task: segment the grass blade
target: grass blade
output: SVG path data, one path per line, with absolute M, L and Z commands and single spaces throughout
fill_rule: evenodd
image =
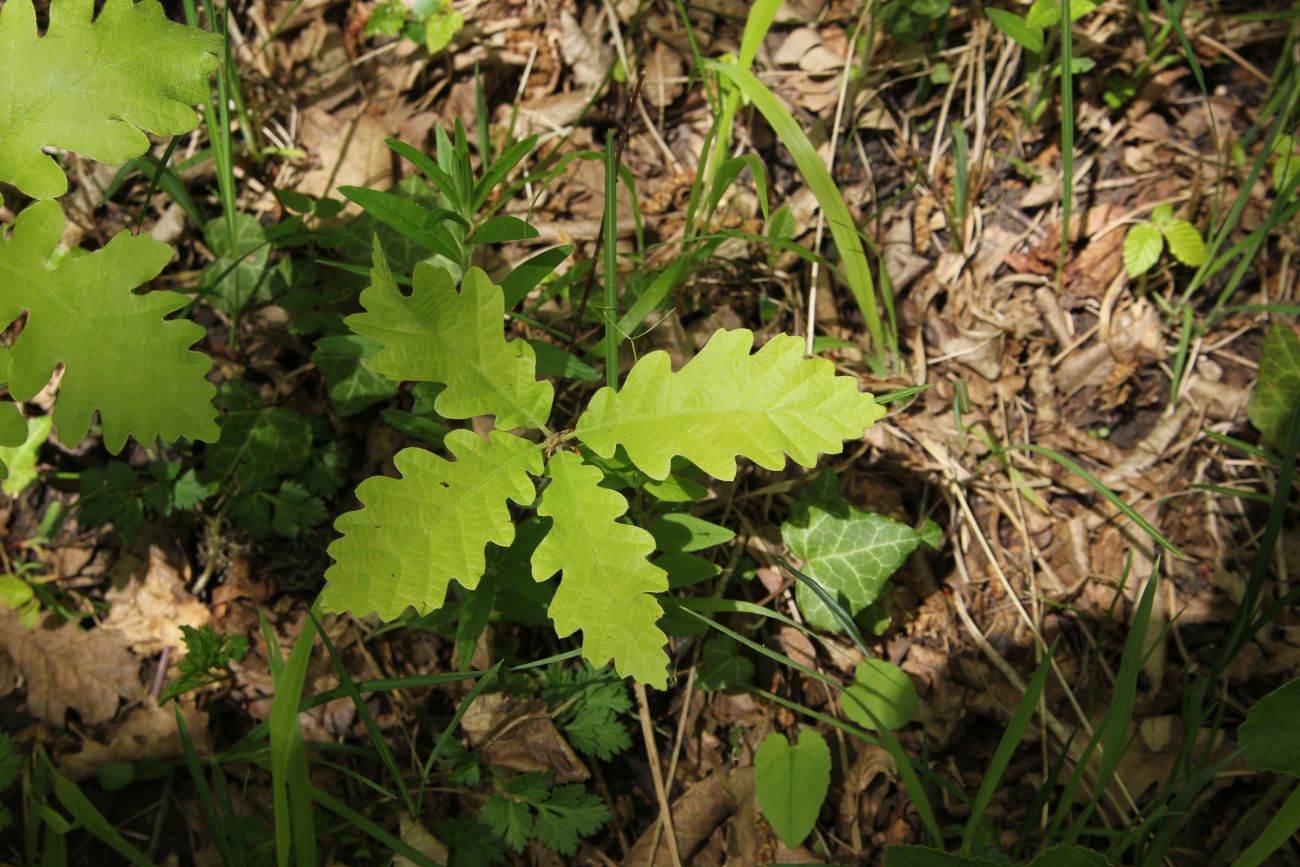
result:
M 308 666 L 316 635 L 315 619 L 308 619 L 304 623 L 287 662 L 279 660 L 279 648 L 268 646 L 268 657 L 271 663 L 275 692 L 268 726 L 271 754 L 272 790 L 277 860 L 278 867 L 289 867 L 291 853 L 300 867 L 316 867 L 314 818 L 311 803 L 311 786 L 305 746 L 298 714 Z M 274 632 L 263 618 L 263 633 Z

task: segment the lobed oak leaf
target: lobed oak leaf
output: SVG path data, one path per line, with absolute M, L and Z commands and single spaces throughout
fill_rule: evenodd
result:
M 839 453 L 844 439 L 857 438 L 886 412 L 871 395 L 859 391 L 854 378 L 836 375 L 831 361 L 804 357 L 804 341 L 791 335 L 778 335 L 751 356 L 752 331 L 719 329 L 695 358 L 673 373 L 667 353 L 651 352 L 634 365 L 621 390 L 600 389 L 577 424 L 577 436 L 600 456 L 609 458 L 621 444 L 634 464 L 654 479 L 666 479 L 673 456 L 682 456 L 716 478 L 733 480 L 738 456 L 747 457 L 768 470 L 782 469 L 787 455 L 803 467 L 813 466 L 819 453 Z
M 119 233 L 104 248 L 50 268 L 46 266 L 59 241 L 64 222 L 62 210 L 55 201 L 33 203 L 16 217 L 12 237 L 0 242 L 0 326 L 12 323 L 26 311 L 27 320 L 10 354 L 8 387 L 15 400 L 27 401 L 43 389 L 60 363 L 65 369 L 53 415 L 61 442 L 74 445 L 85 436 L 95 412 L 99 412 L 106 448 L 116 455 L 130 436 L 149 445 L 159 436 L 169 441 L 182 437 L 211 441 L 217 439 L 216 410 L 211 401 L 216 389 L 205 379 L 212 361 L 189 348 L 204 336 L 204 329 L 191 321 L 164 318 L 190 302 L 184 295 L 163 290 L 137 296 L 132 290 L 156 276 L 171 257 L 169 247 L 148 237 Z
M 158 0 L 107 0 L 96 17 L 94 0 L 53 0 L 47 32 L 40 37 L 32 0 L 10 0 L 0 8 L 0 82 L 4 82 L 0 112 L 0 181 L 11 183 L 33 198 L 55 198 L 67 191 L 66 177 L 53 158 L 42 153 L 44 147 L 66 148 L 101 162 L 116 164 L 146 152 L 150 142 L 142 130 L 169 136 L 191 132 L 199 122 L 191 106 L 209 97 L 208 75 L 217 69 L 221 37 L 168 21 Z

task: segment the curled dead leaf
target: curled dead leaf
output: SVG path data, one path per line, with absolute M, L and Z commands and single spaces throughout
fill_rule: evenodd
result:
M 57 763 L 62 773 L 74 781 L 81 781 L 94 775 L 104 766 L 113 762 L 133 762 L 145 759 L 167 760 L 184 756 L 184 750 L 172 706 L 161 707 L 150 701 L 132 709 L 108 733 L 105 741 L 86 740 L 80 751 L 60 756 Z M 211 740 L 208 728 L 208 714 L 195 707 L 181 704 L 181 713 L 197 753 L 203 755 L 211 751 Z
M 175 650 L 183 650 L 181 624 L 197 627 L 207 624 L 211 618 L 210 610 L 185 589 L 189 564 L 174 565 L 161 546 L 150 544 L 144 558 L 130 552 L 119 559 L 111 573 L 112 585 L 104 597 L 112 605 L 103 627 L 118 631 L 135 652 L 145 656 L 159 653 L 165 646 Z

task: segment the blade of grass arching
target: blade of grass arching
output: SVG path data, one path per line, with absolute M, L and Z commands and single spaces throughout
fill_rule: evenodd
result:
M 1178 343 L 1174 354 L 1172 366 L 1169 398 L 1171 403 L 1176 402 L 1182 383 L 1182 378 L 1189 355 L 1191 342 L 1194 335 L 1195 327 L 1193 319 L 1193 311 L 1190 305 L 1183 305 L 1181 313 L 1181 321 L 1179 331 Z
M 1256 867 L 1265 863 L 1271 856 L 1282 848 L 1300 829 L 1300 784 L 1298 784 L 1283 804 L 1265 829 L 1246 851 L 1234 861 L 1232 867 Z
M 924 788 L 912 762 L 892 732 L 877 720 L 873 711 L 862 703 L 839 682 L 780 653 L 772 650 L 696 612 L 685 609 L 692 616 L 747 647 L 781 664 L 803 673 L 828 686 L 844 697 L 854 701 L 865 714 L 876 723 L 878 729 L 872 742 L 886 750 L 895 761 L 905 788 L 935 845 L 942 846 L 943 837 Z
M 330 657 L 341 684 L 352 701 L 383 764 L 395 782 L 409 814 L 412 818 L 418 818 L 418 813 L 415 801 L 407 787 L 402 771 L 368 707 L 332 642 L 318 620 L 314 611 L 309 610 L 308 614 L 318 634 Z
M 1055 641 L 1042 659 L 1000 741 L 972 805 L 971 813 L 966 821 L 960 853 L 966 854 L 970 852 L 980 822 L 1033 716 L 1046 682 L 1055 648 Z
M 305 746 L 298 714 L 308 666 L 316 635 L 315 620 L 309 619 L 304 622 L 287 662 L 279 658 L 279 649 L 268 646 L 275 691 L 268 727 L 271 753 L 272 792 L 277 861 L 278 867 L 288 867 L 292 854 L 300 867 L 315 867 L 317 860 L 315 850 L 315 832 L 311 799 L 311 786 Z M 273 631 L 263 618 L 263 634 Z
M 1055 757 L 1038 787 L 1022 822 L 1014 844 L 1009 854 L 1013 863 L 1020 863 L 1025 856 L 1024 854 L 1029 847 L 1035 833 L 1041 830 L 1039 824 L 1050 799 L 1056 790 L 1056 783 L 1069 757 L 1069 751 L 1079 730 L 1075 729 L 1070 734 Z
M 432 867 L 442 867 L 442 865 L 386 831 L 376 823 L 334 798 L 323 790 L 312 786 L 310 794 L 314 801 L 355 828 L 396 853 L 402 855 L 416 864 Z
M 1248 273 L 1254 273 L 1257 253 L 1267 239 L 1275 236 L 1276 231 L 1284 224 L 1300 209 L 1300 202 L 1295 201 L 1295 195 L 1300 183 L 1300 174 L 1295 174 L 1291 179 L 1285 189 L 1275 191 L 1273 202 L 1263 224 L 1244 239 L 1244 254 L 1239 258 L 1233 271 L 1220 293 L 1211 312 L 1217 311 L 1231 299 Z
M 1102 751 L 1088 804 L 1065 832 L 1063 842 L 1073 844 L 1100 802 L 1106 789 L 1117 770 L 1130 737 L 1139 675 L 1149 649 L 1147 639 L 1159 577 L 1160 561 L 1157 557 L 1130 624 L 1116 677 L 1111 703 L 1096 731 L 1102 732 L 1101 747 Z
M 604 288 L 604 308 L 601 313 L 604 324 L 604 352 L 606 385 L 617 391 L 618 383 L 618 350 L 620 339 L 617 329 L 617 189 L 618 161 L 615 132 L 611 128 L 606 135 L 604 184 L 605 204 L 604 225 L 605 229 L 603 274 Z
M 710 186 L 730 151 L 734 121 L 741 102 L 741 94 L 734 86 L 720 88 L 722 109 L 714 125 L 716 132 L 711 155 L 706 164 L 702 164 L 699 173 Z M 780 5 L 780 0 L 757 0 L 751 5 L 746 21 L 739 53 L 735 65 L 739 70 L 748 71 L 764 38 L 770 29 Z M 712 64 L 706 62 L 702 68 L 707 69 L 712 68 Z
M 1075 461 L 1049 448 L 1029 443 L 1011 443 L 1004 447 L 1008 449 L 1017 449 L 1027 451 L 1044 456 L 1077 475 L 1141 529 L 1155 542 L 1175 556 L 1182 559 L 1183 555 L 1180 549 L 1169 540 L 1157 529 L 1105 485 Z
M 964 249 L 969 175 L 967 138 L 961 121 L 954 121 L 949 125 L 953 144 L 953 151 L 955 174 L 953 216 L 952 214 L 954 240 L 959 251 Z
M 482 85 L 479 61 L 475 60 L 473 74 L 475 88 L 476 134 L 480 158 L 481 169 L 485 174 L 489 165 L 493 162 L 494 156 L 490 139 L 488 122 L 489 114 Z
M 76 784 L 62 776 L 54 767 L 42 749 L 37 754 L 37 762 L 44 763 L 57 800 L 79 824 L 126 861 L 138 867 L 154 867 L 154 863 L 131 845 L 96 808 Z
M 704 67 L 704 58 L 700 50 L 694 29 L 689 19 L 685 0 L 674 0 L 683 29 L 686 35 L 693 61 L 687 84 L 688 91 L 692 86 L 698 76 L 701 81 L 710 110 L 715 117 L 719 117 L 720 107 L 715 82 L 703 73 Z M 707 153 L 707 145 L 704 152 Z
M 685 598 L 665 600 L 677 607 L 699 612 L 748 614 L 768 618 L 801 631 L 806 635 L 812 636 L 814 633 L 805 626 L 771 609 L 744 600 L 710 597 L 683 597 Z
M 228 80 L 224 58 L 229 55 L 229 34 L 223 17 L 218 17 L 211 0 L 202 0 L 209 23 L 223 40 L 223 61 L 216 71 L 216 92 L 213 97 L 216 127 L 209 121 L 209 138 L 212 145 L 217 172 L 218 189 L 228 236 L 228 249 L 237 249 L 236 237 L 237 191 L 233 170 L 233 145 L 230 125 Z M 186 0 L 186 7 L 192 7 L 193 0 Z
M 779 559 L 780 565 L 800 582 L 808 586 L 827 608 L 864 657 L 869 658 L 875 656 L 867 646 L 857 625 L 847 610 L 814 579 L 796 568 L 783 559 Z
M 927 383 L 880 394 L 875 396 L 875 401 L 879 404 L 885 404 L 897 402 L 905 400 L 925 391 L 931 388 L 933 384 Z
M 182 715 L 178 704 L 173 703 L 173 708 L 187 766 L 194 784 L 202 811 L 206 819 L 223 865 L 227 867 L 243 863 L 243 852 L 232 847 L 226 830 L 237 826 L 238 820 L 234 817 L 222 817 L 219 813 L 193 743 L 188 727 Z
M 1072 59 L 1072 19 L 1069 0 L 1059 0 L 1060 11 L 1058 25 L 1060 29 L 1061 154 L 1062 158 L 1062 227 L 1057 272 L 1058 292 L 1063 290 L 1063 278 L 1065 262 L 1071 239 L 1070 222 L 1072 210 L 1074 159 L 1075 122 Z
M 1269 464 L 1275 468 L 1280 468 L 1281 464 L 1279 456 L 1255 445 L 1234 437 L 1220 433 L 1205 427 L 1201 432 L 1204 436 L 1229 447 L 1237 449 L 1253 456 Z
M 1296 469 L 1297 452 L 1300 448 L 1300 404 L 1293 411 L 1283 452 L 1282 460 L 1266 525 L 1252 564 L 1250 575 L 1222 651 L 1214 669 L 1215 676 L 1220 675 L 1239 650 L 1253 635 L 1257 627 L 1253 621 L 1255 609 L 1272 570 L 1274 554 L 1284 523 Z
M 440 734 L 422 770 L 421 784 L 417 803 L 421 804 L 428 781 L 436 762 L 457 730 L 464 715 L 477 697 L 490 685 L 494 682 L 504 662 L 499 660 L 492 668 L 482 673 L 482 675 L 462 700 L 452 718 Z
M 825 215 L 843 264 L 843 269 L 850 289 L 865 319 L 871 343 L 867 356 L 874 372 L 883 376 L 886 368 L 884 354 L 888 346 L 876 298 L 873 280 L 856 226 L 838 187 L 799 124 L 771 91 L 753 74 L 732 64 L 715 63 L 709 62 L 708 67 L 727 77 L 751 100 L 789 152 Z

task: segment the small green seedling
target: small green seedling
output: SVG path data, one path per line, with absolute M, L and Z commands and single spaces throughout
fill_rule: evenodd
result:
M 364 30 L 366 36 L 391 36 L 400 35 L 425 46 L 432 56 L 446 48 L 454 37 L 463 29 L 464 21 L 462 14 L 451 7 L 450 0 L 415 0 L 410 4 L 401 0 L 387 0 L 373 8 Z
M 1135 278 L 1149 271 L 1158 261 L 1166 243 L 1174 257 L 1182 264 L 1194 267 L 1202 265 L 1206 258 L 1206 249 L 1203 237 L 1193 224 L 1186 220 L 1173 218 L 1172 205 L 1164 204 L 1155 208 L 1149 221 L 1138 222 L 1130 227 L 1123 244 L 1123 261 L 1130 277 Z
M 1024 17 L 1002 9 L 990 8 L 985 10 L 990 20 L 998 30 L 1024 48 L 1026 53 L 1026 77 L 1030 85 L 1027 91 L 1026 116 L 1032 122 L 1038 119 L 1049 103 L 1050 95 L 1044 85 L 1048 78 L 1061 76 L 1060 61 L 1048 68 L 1046 64 L 1049 31 L 1060 24 L 1060 2 L 1056 0 L 1036 0 Z M 1071 23 L 1099 7 L 1095 0 L 1070 0 L 1069 5 Z M 1090 58 L 1072 57 L 1070 63 L 1071 74 L 1086 73 L 1095 66 Z

